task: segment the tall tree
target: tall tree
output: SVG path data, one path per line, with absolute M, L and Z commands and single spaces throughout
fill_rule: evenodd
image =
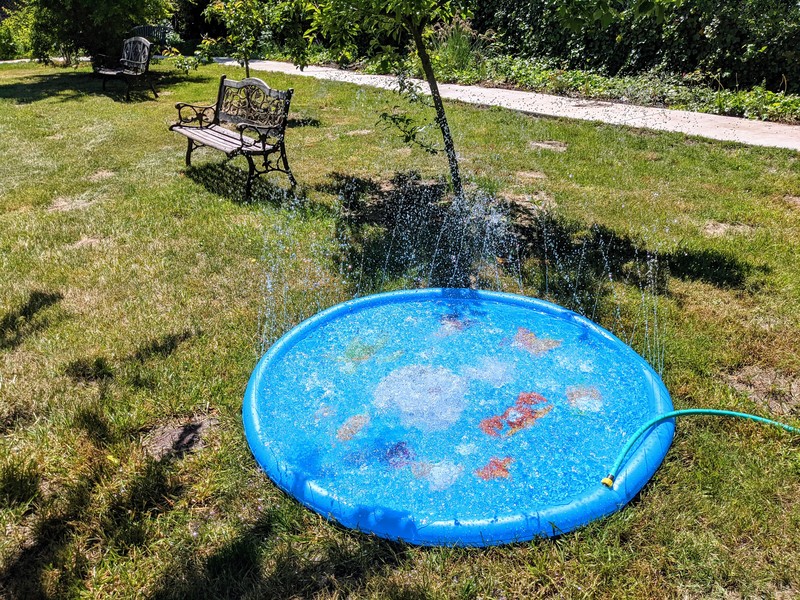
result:
M 360 36 L 372 34 L 376 52 L 389 57 L 396 56 L 402 52 L 408 40 L 412 41 L 420 61 L 430 92 L 436 114 L 436 122 L 441 132 L 448 163 L 454 193 L 458 198 L 464 194 L 455 147 L 430 57 L 427 32 L 433 24 L 450 21 L 454 16 L 466 10 L 465 2 L 458 0 L 319 0 L 310 5 L 313 15 L 311 28 L 307 34 L 323 36 L 327 42 L 344 54 L 353 54 Z M 382 43 L 378 40 L 389 40 L 393 43 Z
M 469 7 L 475 0 L 286 0 L 285 4 L 301 4 L 312 13 L 311 28 L 305 33 L 308 39 L 321 35 L 325 42 L 346 56 L 355 57 L 358 42 L 364 35 L 372 36 L 374 51 L 387 57 L 397 56 L 403 52 L 409 39 L 413 44 L 430 90 L 436 114 L 436 122 L 440 129 L 448 162 L 453 190 L 457 198 L 464 194 L 455 147 L 433 68 L 428 34 L 434 25 L 452 20 L 456 15 L 467 16 Z M 564 6 L 560 11 L 565 27 L 577 27 L 587 23 L 606 26 L 619 18 L 624 9 L 641 14 L 652 12 L 661 13 L 665 5 L 678 3 L 683 0 L 563 0 Z M 303 66 L 306 58 L 303 51 L 295 52 L 295 62 Z
M 240 61 L 246 69 L 246 77 L 250 76 L 249 62 L 256 52 L 263 36 L 269 27 L 270 17 L 270 6 L 262 0 L 213 0 L 206 8 L 203 14 L 209 19 L 215 18 L 222 22 L 227 30 L 225 40 L 230 47 L 232 57 Z

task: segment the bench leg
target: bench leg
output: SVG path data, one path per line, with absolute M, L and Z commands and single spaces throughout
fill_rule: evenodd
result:
M 256 171 L 255 163 L 252 156 L 246 155 L 248 162 L 249 169 L 248 174 L 245 191 L 245 200 L 249 201 L 251 193 L 252 184 Z
M 280 148 L 280 152 L 282 161 L 286 172 L 290 181 L 291 186 L 294 187 L 297 185 L 296 179 L 294 177 L 289 166 L 288 161 L 287 154 L 286 156 L 285 146 L 281 142 Z
M 191 155 L 194 148 L 196 147 L 193 142 L 192 138 L 187 138 L 188 146 L 187 144 L 187 149 L 185 157 L 185 162 L 186 166 L 191 166 Z
M 158 94 L 155 88 L 152 80 L 148 74 L 147 78 L 148 82 L 153 93 L 156 99 L 158 98 Z

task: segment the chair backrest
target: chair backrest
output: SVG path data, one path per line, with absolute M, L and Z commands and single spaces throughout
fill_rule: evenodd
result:
M 122 56 L 119 63 L 126 69 L 134 72 L 140 74 L 147 72 L 150 60 L 150 49 L 151 43 L 146 39 L 142 37 L 135 37 L 124 40 L 123 47 Z
M 160 46 L 166 45 L 168 36 L 174 31 L 171 25 L 161 24 L 163 25 L 143 25 L 137 26 L 131 29 L 130 34 L 135 37 L 143 37 Z
M 274 129 L 275 135 L 281 135 L 285 131 L 293 89 L 283 91 L 270 88 L 265 82 L 257 78 L 247 78 L 240 81 L 228 80 L 222 75 L 216 107 L 216 116 L 219 121 L 225 121 L 236 124 L 241 123 L 251 124 Z

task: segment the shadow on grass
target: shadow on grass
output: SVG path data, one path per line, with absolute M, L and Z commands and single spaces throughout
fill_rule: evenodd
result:
M 196 330 L 185 330 L 179 333 L 174 333 L 165 335 L 147 342 L 141 346 L 130 356 L 130 360 L 141 362 L 154 358 L 165 358 L 169 356 L 183 343 L 195 337 L 202 335 L 202 331 Z
M 48 505 L 41 510 L 46 514 L 35 520 L 27 539 L 16 555 L 7 561 L 0 573 L 0 597 L 12 599 L 60 598 L 68 596 L 68 590 L 81 586 L 88 573 L 89 560 L 84 553 L 85 536 L 89 536 L 107 550 L 116 554 L 125 555 L 147 541 L 147 535 L 152 521 L 171 510 L 174 500 L 184 493 L 184 489 L 172 474 L 172 463 L 168 461 L 148 461 L 114 494 L 98 489 L 98 483 L 115 475 L 116 466 L 104 461 L 96 463 L 92 471 L 47 501 Z M 99 499 L 97 494 L 106 494 L 106 499 Z
M 141 383 L 147 380 L 140 372 L 147 362 L 154 358 L 165 359 L 177 350 L 180 345 L 203 334 L 201 330 L 188 329 L 180 332 L 167 334 L 147 341 L 129 355 L 121 360 L 115 368 L 106 358 L 101 356 L 81 358 L 69 362 L 64 368 L 64 373 L 76 383 L 93 384 L 91 383 L 105 384 L 116 378 L 116 371 L 120 370 L 129 376 L 124 380 L 138 387 L 152 387 L 148 385 L 137 385 L 137 381 Z
M 330 175 L 331 183 L 319 186 L 320 191 L 338 195 L 343 207 L 337 223 L 337 235 L 341 242 L 340 264 L 357 266 L 358 289 L 352 289 L 352 293 L 366 293 L 381 290 L 391 282 L 403 281 L 405 287 L 469 287 L 471 274 L 467 266 L 472 248 L 468 234 L 469 227 L 466 221 L 459 223 L 456 219 L 461 215 L 445 197 L 446 185 L 441 182 L 422 181 L 416 172 L 395 173 L 389 181 L 382 183 L 335 173 Z
M 340 241 L 339 272 L 351 274 L 352 293 L 363 294 L 399 287 L 476 287 L 526 290 L 601 322 L 619 314 L 619 301 L 613 285 L 619 282 L 650 294 L 666 295 L 669 276 L 707 283 L 725 289 L 745 289 L 754 284 L 754 276 L 768 275 L 768 267 L 752 265 L 737 258 L 734 253 L 707 249 L 682 248 L 668 254 L 649 249 L 646 240 L 636 239 L 602 226 L 569 219 L 528 204 L 472 193 L 461 205 L 446 196 L 444 184 L 424 182 L 414 173 L 398 173 L 385 183 L 334 172 L 319 190 L 339 196 L 342 208 L 336 227 Z
M 50 514 L 35 523 L 25 543 L 17 555 L 8 561 L 0 573 L 0 596 L 15 600 L 46 598 L 57 596 L 47 590 L 42 578 L 45 569 L 59 566 L 64 559 L 64 550 L 68 547 L 85 512 L 90 503 L 92 491 L 98 481 L 96 476 L 84 479 L 58 497 L 58 506 L 54 506 Z M 85 559 L 78 555 L 73 557 L 75 561 L 68 568 L 58 569 L 54 580 L 48 582 L 47 588 L 66 590 L 68 582 L 84 577 L 87 568 Z
M 291 514 L 304 509 L 292 501 L 288 501 L 264 514 L 247 529 L 206 558 L 201 558 L 187 550 L 156 586 L 151 600 L 254 597 L 270 599 L 304 598 L 353 594 L 365 590 L 371 577 L 383 571 L 396 569 L 405 558 L 405 547 L 392 542 L 340 529 L 334 537 L 321 540 L 287 541 L 300 532 L 301 526 Z M 387 592 L 386 598 L 418 597 Z
M 147 543 L 154 523 L 172 510 L 175 501 L 185 494 L 185 488 L 176 471 L 176 466 L 183 453 L 169 453 L 161 460 L 146 459 L 132 468 L 119 470 L 119 461 L 108 454 L 109 445 L 119 438 L 96 405 L 79 408 L 74 417 L 74 425 L 88 434 L 90 467 L 82 470 L 82 475 L 43 499 L 40 492 L 41 476 L 33 463 L 23 463 L 21 459 L 3 466 L 0 472 L 0 509 L 32 502 L 31 528 L 15 556 L 8 557 L 0 572 L 0 597 L 12 599 L 60 598 L 68 596 L 68 591 L 80 588 L 88 574 L 87 541 L 112 553 L 123 556 Z
M 13 456 L 0 464 L 0 509 L 7 509 L 30 503 L 38 496 L 41 477 L 34 463 L 26 460 L 20 456 Z
M 287 128 L 310 127 L 317 128 L 321 127 L 322 123 L 319 119 L 311 117 L 305 117 L 301 118 L 289 118 L 287 121 Z
M 226 160 L 222 162 L 210 162 L 195 166 L 187 167 L 185 173 L 192 180 L 206 188 L 209 192 L 223 197 L 234 203 L 246 204 L 279 206 L 295 198 L 295 193 L 290 189 L 288 180 L 284 174 L 276 173 L 254 179 L 249 200 L 245 195 L 245 190 L 247 178 L 247 172 Z M 281 187 L 271 181 L 267 177 L 278 180 L 286 187 Z
M 109 82 L 105 93 L 102 88 L 102 79 L 88 70 L 69 70 L 65 68 L 62 72 L 42 74 L 28 75 L 21 81 L 13 83 L 6 83 L 0 86 L 0 100 L 5 99 L 14 101 L 19 104 L 27 104 L 55 97 L 63 102 L 72 101 L 82 96 L 88 95 L 107 96 L 119 102 L 127 102 L 125 98 L 126 87 L 124 82 Z M 156 90 L 160 91 L 170 86 L 190 80 L 196 83 L 208 82 L 215 78 L 194 73 L 188 76 L 173 72 L 150 71 Z M 131 102 L 150 100 L 155 100 L 146 83 L 138 82 L 131 91 Z
M 58 303 L 63 299 L 63 294 L 56 292 L 35 290 L 30 292 L 26 301 L 21 305 L 0 318 L 0 350 L 13 349 L 23 342 L 26 338 L 45 329 L 52 323 L 50 319 L 39 317 L 39 313 Z

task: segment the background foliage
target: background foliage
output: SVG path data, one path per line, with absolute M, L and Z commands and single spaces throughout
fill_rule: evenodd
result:
M 474 26 L 481 32 L 495 30 L 506 54 L 556 58 L 571 68 L 601 68 L 611 74 L 640 72 L 657 67 L 676 74 L 700 70 L 717 75 L 720 84 L 729 87 L 758 85 L 763 82 L 768 89 L 800 90 L 800 4 L 792 0 L 744 0 L 737 2 L 722 0 L 691 0 L 664 6 L 659 12 L 643 16 L 632 9 L 631 0 L 619 0 L 609 4 L 620 16 L 606 29 L 589 22 L 574 29 L 562 26 L 564 2 L 560 0 L 487 0 L 474 5 Z
M 34 56 L 45 60 L 54 55 L 61 55 L 70 61 L 82 51 L 90 55 L 105 54 L 109 56 L 118 56 L 121 50 L 121 43 L 132 27 L 160 21 L 171 14 L 172 6 L 170 0 L 27 0 L 33 12 L 32 43 Z
M 0 60 L 6 60 L 26 56 L 30 53 L 31 37 L 31 32 L 33 25 L 33 11 L 26 3 L 13 8 L 0 8 L 0 54 Z

